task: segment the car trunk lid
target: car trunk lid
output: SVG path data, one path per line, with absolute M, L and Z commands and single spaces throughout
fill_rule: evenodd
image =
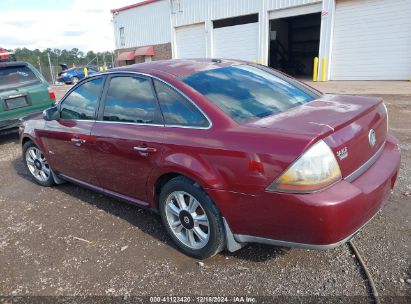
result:
M 311 139 L 311 144 L 321 138 L 330 146 L 340 166 L 341 171 L 344 178 L 350 176 L 353 172 L 357 170 L 375 155 L 385 142 L 387 131 L 387 113 L 381 98 L 365 97 L 342 95 L 324 95 L 316 100 L 281 113 L 247 123 L 246 126 L 253 127 L 268 128 L 303 135 Z

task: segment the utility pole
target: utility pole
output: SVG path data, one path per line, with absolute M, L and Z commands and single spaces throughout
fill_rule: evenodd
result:
M 39 55 L 37 59 L 39 68 L 41 74 L 44 75 L 42 73 L 42 69 L 41 64 L 40 57 Z
M 50 56 L 49 52 L 46 54 L 48 55 L 48 59 L 50 71 L 52 83 L 53 84 L 55 83 L 53 71 L 51 63 Z

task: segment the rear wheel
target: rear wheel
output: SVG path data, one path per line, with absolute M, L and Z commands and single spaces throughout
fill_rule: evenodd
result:
M 54 182 L 51 169 L 43 153 L 33 142 L 29 141 L 24 144 L 23 149 L 24 161 L 26 166 L 28 170 L 34 178 L 37 183 L 43 186 L 53 186 Z
M 225 248 L 225 239 L 222 218 L 216 206 L 205 192 L 191 181 L 184 177 L 176 177 L 168 182 L 161 191 L 159 204 L 161 217 L 164 225 L 168 233 L 180 250 L 186 254 L 195 258 L 204 259 L 213 256 Z

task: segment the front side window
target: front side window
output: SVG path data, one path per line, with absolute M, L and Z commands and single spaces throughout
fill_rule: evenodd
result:
M 102 88 L 103 82 L 103 78 L 97 78 L 86 82 L 80 85 L 67 96 L 62 103 L 61 108 L 61 118 L 68 120 L 95 120 L 95 112 Z
M 238 65 L 196 73 L 183 78 L 184 82 L 205 96 L 235 121 L 239 123 L 250 120 L 262 118 L 294 107 L 309 102 L 318 97 L 317 93 L 296 82 L 288 81 L 285 77 L 254 66 L 246 65 Z
M 162 112 L 164 117 L 165 123 L 167 125 L 191 126 L 196 127 L 208 127 L 209 123 L 202 113 L 190 102 L 171 88 L 158 80 L 154 80 L 155 87 Z
M 124 76 L 119 76 L 111 79 L 107 94 L 104 111 L 103 118 L 106 121 L 111 121 L 126 122 L 151 124 L 155 122 L 157 103 L 150 80 L 143 78 Z

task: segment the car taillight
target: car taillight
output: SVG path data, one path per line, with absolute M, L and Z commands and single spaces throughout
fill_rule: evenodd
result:
M 320 140 L 310 148 L 299 158 L 279 177 L 266 189 L 269 191 L 289 192 L 298 193 L 307 193 L 321 190 L 341 180 L 341 171 L 332 151 L 324 141 Z
M 54 91 L 53 92 L 51 88 L 48 88 L 49 94 L 50 99 L 55 100 L 56 98 Z

